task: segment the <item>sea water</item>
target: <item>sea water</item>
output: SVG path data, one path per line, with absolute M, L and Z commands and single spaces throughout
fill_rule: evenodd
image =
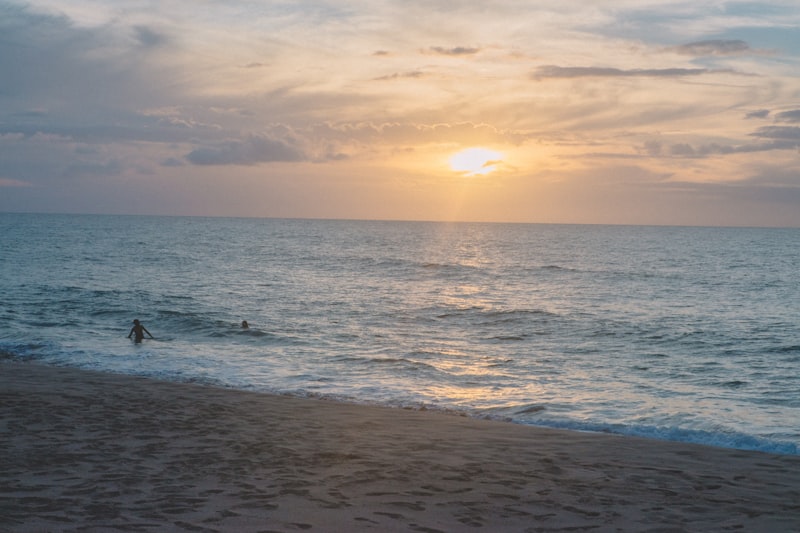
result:
M 0 213 L 0 358 L 74 367 L 258 391 L 418 409 L 434 409 L 525 424 L 624 434 L 790 454 L 800 454 L 800 229 L 653 227 L 49 215 Z M 137 344 L 127 338 L 135 317 L 156 337 Z

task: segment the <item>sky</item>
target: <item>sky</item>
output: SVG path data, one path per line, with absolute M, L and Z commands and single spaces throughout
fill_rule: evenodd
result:
M 203 0 L 0 0 L 0 212 L 31 212 L 562 223 L 800 227 L 800 4 L 796 0 L 764 1 L 573 0 L 456 2 L 451 0 L 213 1 Z

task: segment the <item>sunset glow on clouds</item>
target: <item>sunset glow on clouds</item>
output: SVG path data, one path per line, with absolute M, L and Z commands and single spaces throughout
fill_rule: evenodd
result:
M 22 211 L 292 217 L 552 222 L 800 226 L 800 8 L 795 1 L 741 2 L 599 1 L 530 2 L 507 0 L 457 7 L 452 2 L 410 1 L 190 2 L 33 0 L 0 2 L 0 211 Z M 452 157 L 470 148 L 502 155 L 477 171 L 454 166 Z

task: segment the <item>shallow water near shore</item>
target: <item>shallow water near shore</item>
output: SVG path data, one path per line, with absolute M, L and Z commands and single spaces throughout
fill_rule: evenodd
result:
M 800 229 L 708 228 L 343 221 L 0 214 L 0 357 L 236 388 L 362 403 L 445 410 L 527 424 L 627 434 L 789 454 L 800 451 Z M 126 338 L 135 317 L 156 337 L 137 345 Z

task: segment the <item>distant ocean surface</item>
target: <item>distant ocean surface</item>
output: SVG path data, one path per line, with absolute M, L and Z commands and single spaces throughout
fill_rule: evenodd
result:
M 418 409 L 434 409 L 525 424 L 623 434 L 789 454 L 800 454 L 800 229 L 707 228 L 347 221 L 0 214 L 0 360 L 18 360 L 258 391 Z M 137 345 L 126 338 L 135 317 L 156 337 Z

